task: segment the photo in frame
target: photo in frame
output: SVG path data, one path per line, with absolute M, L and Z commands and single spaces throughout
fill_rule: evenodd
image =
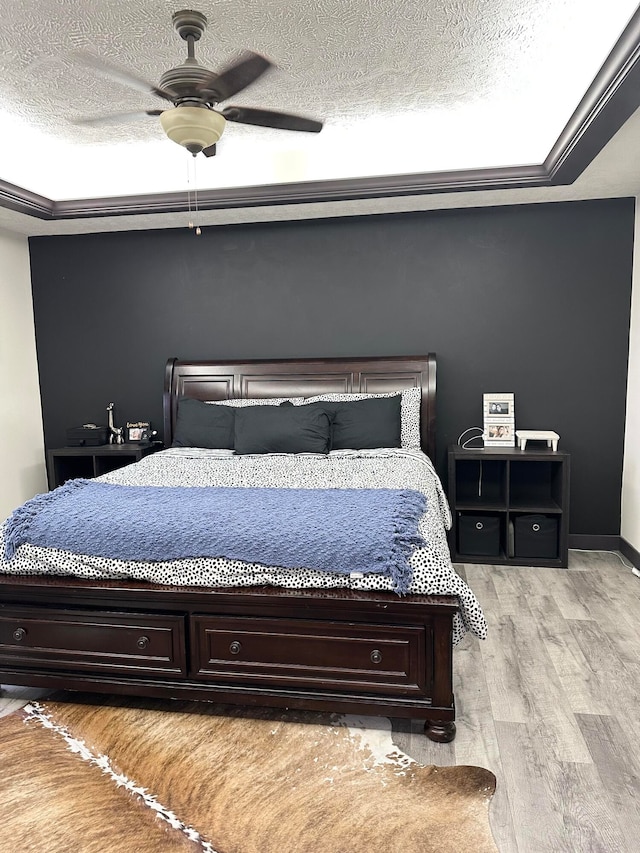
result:
M 483 398 L 483 439 L 486 447 L 514 447 L 516 442 L 515 429 L 515 405 L 513 393 L 484 393 Z
M 150 441 L 151 431 L 151 426 L 149 422 L 138 421 L 140 422 L 127 422 L 126 427 L 126 442 L 137 443 Z

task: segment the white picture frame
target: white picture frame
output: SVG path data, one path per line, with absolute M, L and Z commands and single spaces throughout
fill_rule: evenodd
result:
M 511 393 L 502 393 L 495 392 L 483 394 L 483 437 L 485 446 L 496 447 L 515 447 L 516 443 L 515 428 L 515 395 Z

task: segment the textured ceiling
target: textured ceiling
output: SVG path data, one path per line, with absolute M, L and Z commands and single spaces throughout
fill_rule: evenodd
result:
M 268 56 L 279 66 L 231 100 L 235 103 L 301 113 L 326 120 L 324 130 L 317 136 L 231 124 L 224 133 L 217 158 L 198 158 L 197 182 L 201 188 L 537 163 L 542 161 L 635 10 L 632 0 L 550 0 L 313 0 L 220 0 L 195 4 L 210 19 L 208 28 L 195 50 L 200 63 L 215 70 L 247 48 Z M 153 82 L 186 57 L 186 45 L 172 28 L 171 15 L 182 3 L 163 0 L 93 0 L 0 0 L 0 117 L 5 128 L 0 141 L 0 178 L 54 199 L 184 190 L 188 154 L 165 138 L 156 118 L 146 117 L 93 127 L 74 125 L 77 117 L 165 107 L 165 102 L 108 80 L 75 59 L 74 52 L 84 51 L 109 60 Z
M 392 116 L 402 112 L 456 110 L 479 104 L 515 101 L 532 86 L 531 72 L 540 75 L 544 66 L 562 60 L 567 29 L 580 39 L 586 30 L 583 2 L 531 0 L 420 2 L 413 0 L 363 0 L 346 3 L 342 0 L 270 0 L 239 2 L 198 3 L 211 25 L 197 48 L 200 62 L 214 70 L 244 47 L 268 55 L 281 69 L 255 84 L 241 100 L 318 114 L 332 124 L 349 125 L 366 118 Z M 3 0 L 0 45 L 2 52 L 2 94 L 5 107 L 42 130 L 76 141 L 80 132 L 64 120 L 95 112 L 160 106 L 153 99 L 106 82 L 74 62 L 72 53 L 81 49 L 111 59 L 153 81 L 185 57 L 185 45 L 171 27 L 171 15 L 178 7 L 175 2 L 115 0 L 91 3 L 74 0 Z M 152 138 L 155 121 L 113 127 L 103 135 L 110 141 Z M 615 6 L 623 12 L 608 34 L 618 34 L 634 3 L 612 0 L 605 17 L 616 20 Z M 589 60 L 594 72 L 612 44 L 602 32 L 602 51 Z M 569 81 L 575 106 L 584 89 L 584 80 Z M 85 139 L 98 139 L 98 131 L 85 130 Z

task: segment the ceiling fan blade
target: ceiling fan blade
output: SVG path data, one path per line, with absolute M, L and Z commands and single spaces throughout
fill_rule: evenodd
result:
M 225 119 L 241 123 L 279 129 L 319 133 L 322 129 L 323 123 L 306 117 L 274 111 L 238 106 L 230 106 L 221 111 Z
M 214 142 L 214 144 L 206 148 L 202 149 L 202 153 L 207 157 L 211 157 L 216 155 L 216 145 Z
M 153 94 L 172 102 L 176 99 L 177 95 L 169 90 L 160 88 L 141 77 L 104 59 L 82 51 L 77 51 L 71 54 L 72 58 L 93 69 L 105 77 L 119 83 L 147 94 Z
M 248 53 L 218 73 L 212 72 L 209 78 L 199 85 L 198 91 L 216 103 L 225 100 L 246 88 L 268 70 L 273 65 L 267 58 L 255 53 Z
M 125 122 L 145 116 L 159 116 L 164 110 L 149 110 L 145 111 L 137 110 L 135 111 L 123 112 L 112 114 L 84 117 L 73 119 L 72 123 L 78 125 L 86 125 L 97 126 L 105 124 L 110 124 L 118 122 Z

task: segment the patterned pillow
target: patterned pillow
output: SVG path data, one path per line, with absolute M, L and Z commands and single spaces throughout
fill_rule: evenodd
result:
M 206 401 L 207 403 L 215 405 L 222 405 L 236 407 L 241 407 L 261 405 L 272 405 L 277 406 L 285 402 L 290 402 L 297 406 L 306 400 L 302 397 L 278 397 L 276 398 L 237 398 L 224 400 Z
M 323 401 L 332 402 L 344 402 L 379 397 L 392 397 L 401 394 L 401 448 L 407 448 L 420 449 L 421 445 L 420 436 L 420 408 L 422 392 L 420 388 L 410 388 L 400 392 L 394 391 L 375 394 L 357 393 L 343 393 L 333 392 L 306 398 L 292 398 L 293 405 L 300 405 Z

